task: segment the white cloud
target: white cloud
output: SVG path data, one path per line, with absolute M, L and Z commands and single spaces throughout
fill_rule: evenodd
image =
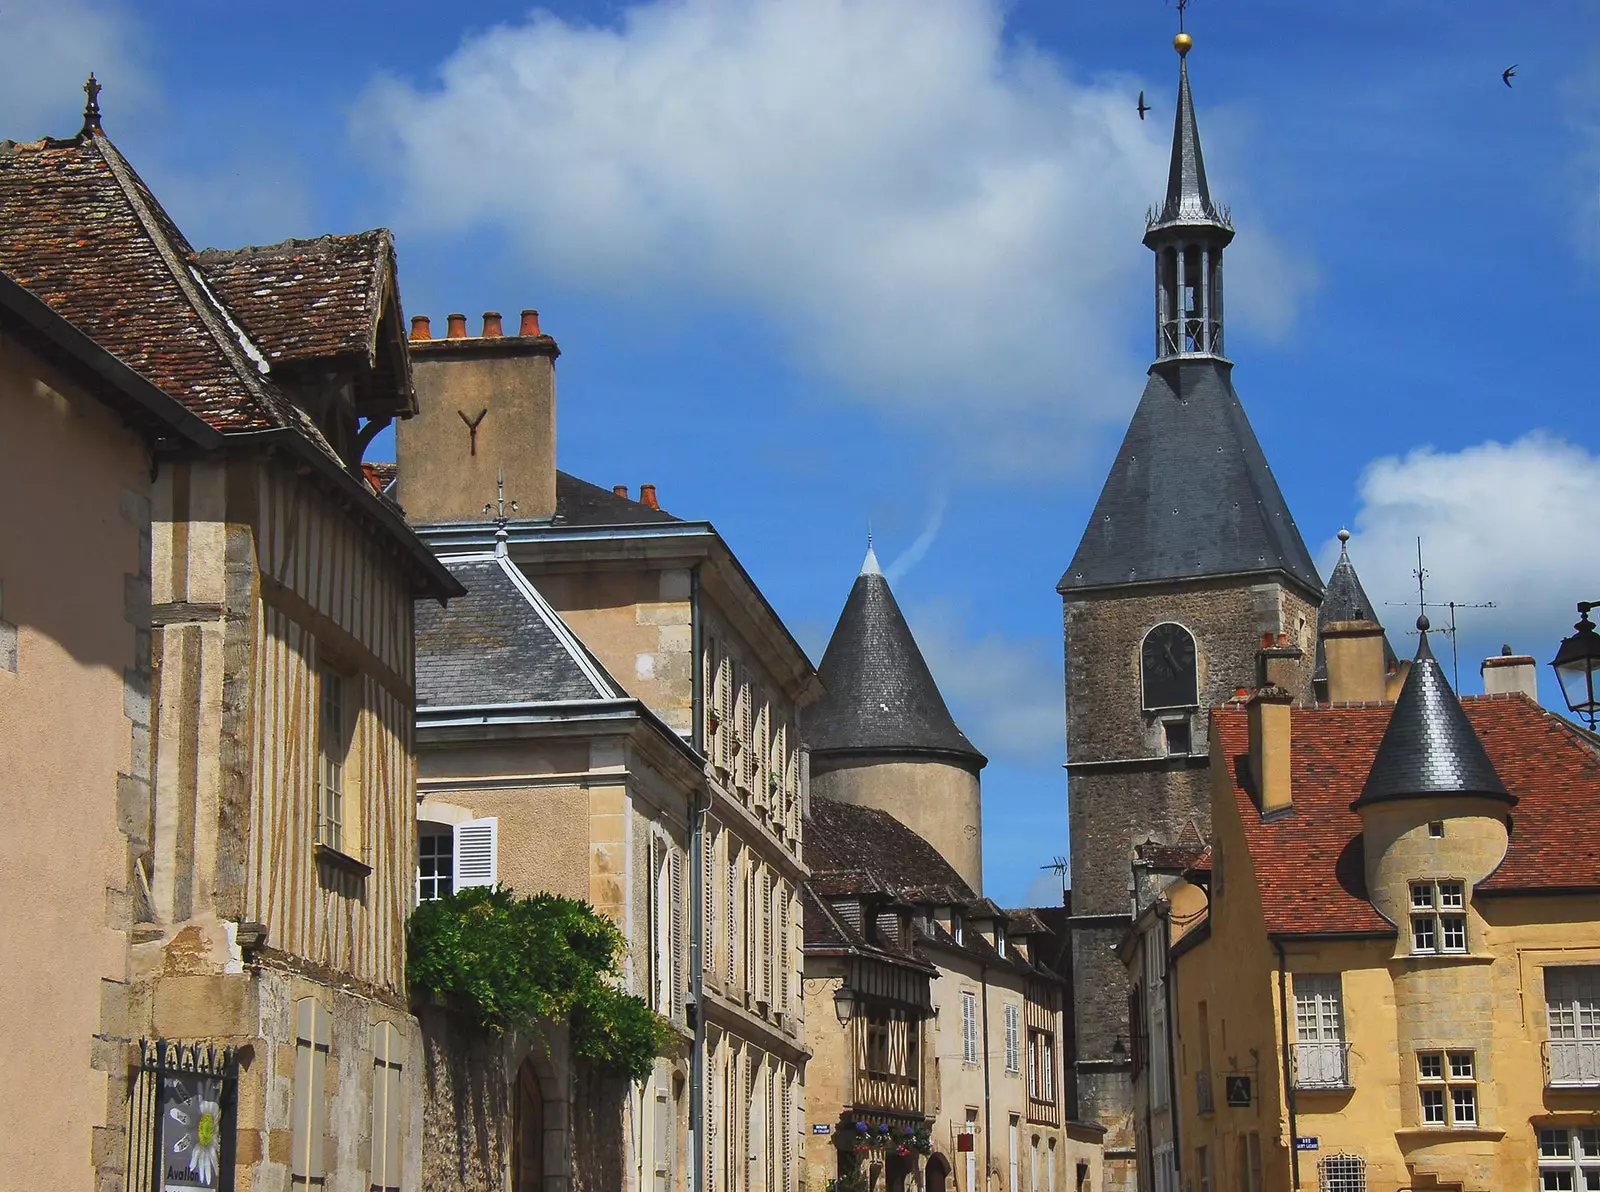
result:
M 970 637 L 966 620 L 948 603 L 934 602 L 907 609 L 907 618 L 917 642 L 956 721 L 976 747 L 994 760 L 1034 767 L 1058 766 L 1064 758 L 1064 711 L 1059 642 L 1043 638 L 1008 638 L 994 633 Z
M 1425 447 L 1370 463 L 1358 485 L 1360 505 L 1350 545 L 1351 557 L 1373 601 L 1415 599 L 1416 539 L 1421 536 L 1431 600 L 1495 601 L 1497 609 L 1463 612 L 1463 686 L 1474 690 L 1479 653 L 1496 650 L 1501 641 L 1535 652 L 1542 664 L 1575 618 L 1574 603 L 1600 594 L 1587 520 L 1600 505 L 1600 460 L 1585 448 L 1536 431 L 1510 443 L 1487 442 L 1448 453 Z M 1401 634 L 1415 613 L 1379 607 L 1399 652 L 1407 654 Z M 1337 542 L 1323 546 L 1324 574 L 1337 554 Z
M 83 0 L 52 0 L 50 4 L 19 2 L 0 6 L 0 133 L 15 140 L 71 136 L 81 127 L 85 96 L 79 89 L 92 70 L 106 89 L 102 105 L 119 117 L 148 103 L 150 87 L 137 55 L 140 31 L 119 5 Z
M 398 179 L 399 223 L 449 233 L 477 226 L 496 229 L 553 276 L 615 296 L 747 307 L 776 329 L 798 365 L 845 389 L 939 430 L 970 458 L 1013 471 L 1059 470 L 1084 430 L 1121 413 L 1136 395 L 1141 338 L 1129 345 L 1128 311 L 1142 310 L 1148 270 L 1138 219 L 1164 183 L 1169 123 L 1135 118 L 1136 79 L 1075 79 L 1057 61 L 1007 35 L 1000 0 L 655 0 L 626 9 L 612 27 L 568 22 L 544 12 L 465 40 L 426 87 L 384 78 L 371 85 L 354 119 L 358 137 Z M 1254 310 L 1290 311 L 1298 282 L 1263 238 L 1242 255 L 1231 294 L 1268 286 Z

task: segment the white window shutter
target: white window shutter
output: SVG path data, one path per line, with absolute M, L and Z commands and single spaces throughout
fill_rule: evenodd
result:
M 498 880 L 497 868 L 498 818 L 491 817 L 467 821 L 456 825 L 453 864 L 454 889 L 458 891 L 469 886 L 494 886 Z

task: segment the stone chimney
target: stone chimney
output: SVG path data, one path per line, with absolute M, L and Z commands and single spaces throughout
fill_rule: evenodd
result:
M 1533 656 L 1513 654 L 1510 645 L 1504 645 L 1500 655 L 1485 659 L 1480 668 L 1484 692 L 1490 694 L 1521 692 L 1534 702 L 1538 703 L 1537 686 L 1537 667 Z
M 1303 654 L 1298 647 L 1290 645 L 1286 634 L 1263 633 L 1257 659 L 1258 688 L 1249 696 L 1247 704 L 1250 770 L 1262 815 L 1289 809 L 1292 805 L 1291 778 L 1291 717 Z
M 1291 776 L 1291 719 L 1294 696 L 1287 688 L 1265 685 L 1250 695 L 1247 704 L 1250 772 L 1262 815 L 1289 809 L 1292 805 Z
M 1327 697 L 1330 702 L 1381 702 L 1387 698 L 1387 667 L 1384 650 L 1384 631 L 1381 625 L 1371 620 L 1332 621 L 1321 628 L 1321 635 L 1327 674 Z
M 429 338 L 426 316 L 415 317 L 409 346 L 419 413 L 395 425 L 398 474 L 395 495 L 411 521 L 421 523 L 485 521 L 484 506 L 495 499 L 497 472 L 504 472 L 506 502 L 517 501 L 520 519 L 548 519 L 555 511 L 555 361 L 560 352 L 553 338 L 540 332 L 535 312 L 524 311 L 518 335 L 505 335 L 499 314 L 486 312 L 482 336 L 467 336 L 465 316 L 450 314 L 446 338 Z

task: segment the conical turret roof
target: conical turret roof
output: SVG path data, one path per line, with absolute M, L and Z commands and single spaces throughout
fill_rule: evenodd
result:
M 1327 582 L 1318 615 L 1318 633 L 1314 679 L 1324 679 L 1328 676 L 1322 634 L 1328 625 L 1336 622 L 1359 621 L 1381 622 L 1349 558 L 1347 546 L 1350 534 L 1342 528 L 1338 535 L 1341 543 L 1340 557 Z M 1383 640 L 1385 669 L 1392 672 L 1398 666 L 1398 659 L 1386 635 Z
M 1386 728 L 1360 796 L 1352 804 L 1353 809 L 1383 801 L 1434 796 L 1469 795 L 1491 798 L 1513 804 L 1517 801 L 1504 786 L 1429 645 L 1427 617 L 1418 617 L 1419 647 Z
M 962 765 L 978 770 L 988 761 L 956 725 L 870 547 L 846 602 L 818 669 L 826 694 L 803 713 L 804 735 L 814 755 L 833 753 L 929 753 L 950 755 Z

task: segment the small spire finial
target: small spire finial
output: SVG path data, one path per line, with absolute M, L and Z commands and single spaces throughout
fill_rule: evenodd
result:
M 1177 0 L 1176 6 L 1178 12 L 1180 29 L 1178 33 L 1174 38 L 1174 48 L 1181 57 L 1186 56 L 1193 44 L 1192 37 L 1185 32 L 1184 23 L 1185 12 L 1190 0 Z
M 1342 545 L 1346 543 L 1351 539 L 1351 534 L 1347 528 L 1341 528 L 1338 532 L 1337 536 Z
M 873 546 L 873 537 L 869 522 L 867 538 L 867 550 L 859 575 L 881 575 L 882 571 Z
M 87 96 L 84 112 L 84 127 L 86 131 L 101 131 L 101 113 L 98 97 L 102 88 L 92 71 L 82 89 Z
M 482 508 L 485 514 L 494 513 L 495 535 L 496 540 L 495 553 L 504 556 L 509 535 L 506 528 L 508 523 L 507 506 L 504 496 L 503 470 L 497 468 L 497 494 L 495 502 L 487 504 Z M 511 514 L 518 512 L 518 502 L 511 501 L 509 508 Z

